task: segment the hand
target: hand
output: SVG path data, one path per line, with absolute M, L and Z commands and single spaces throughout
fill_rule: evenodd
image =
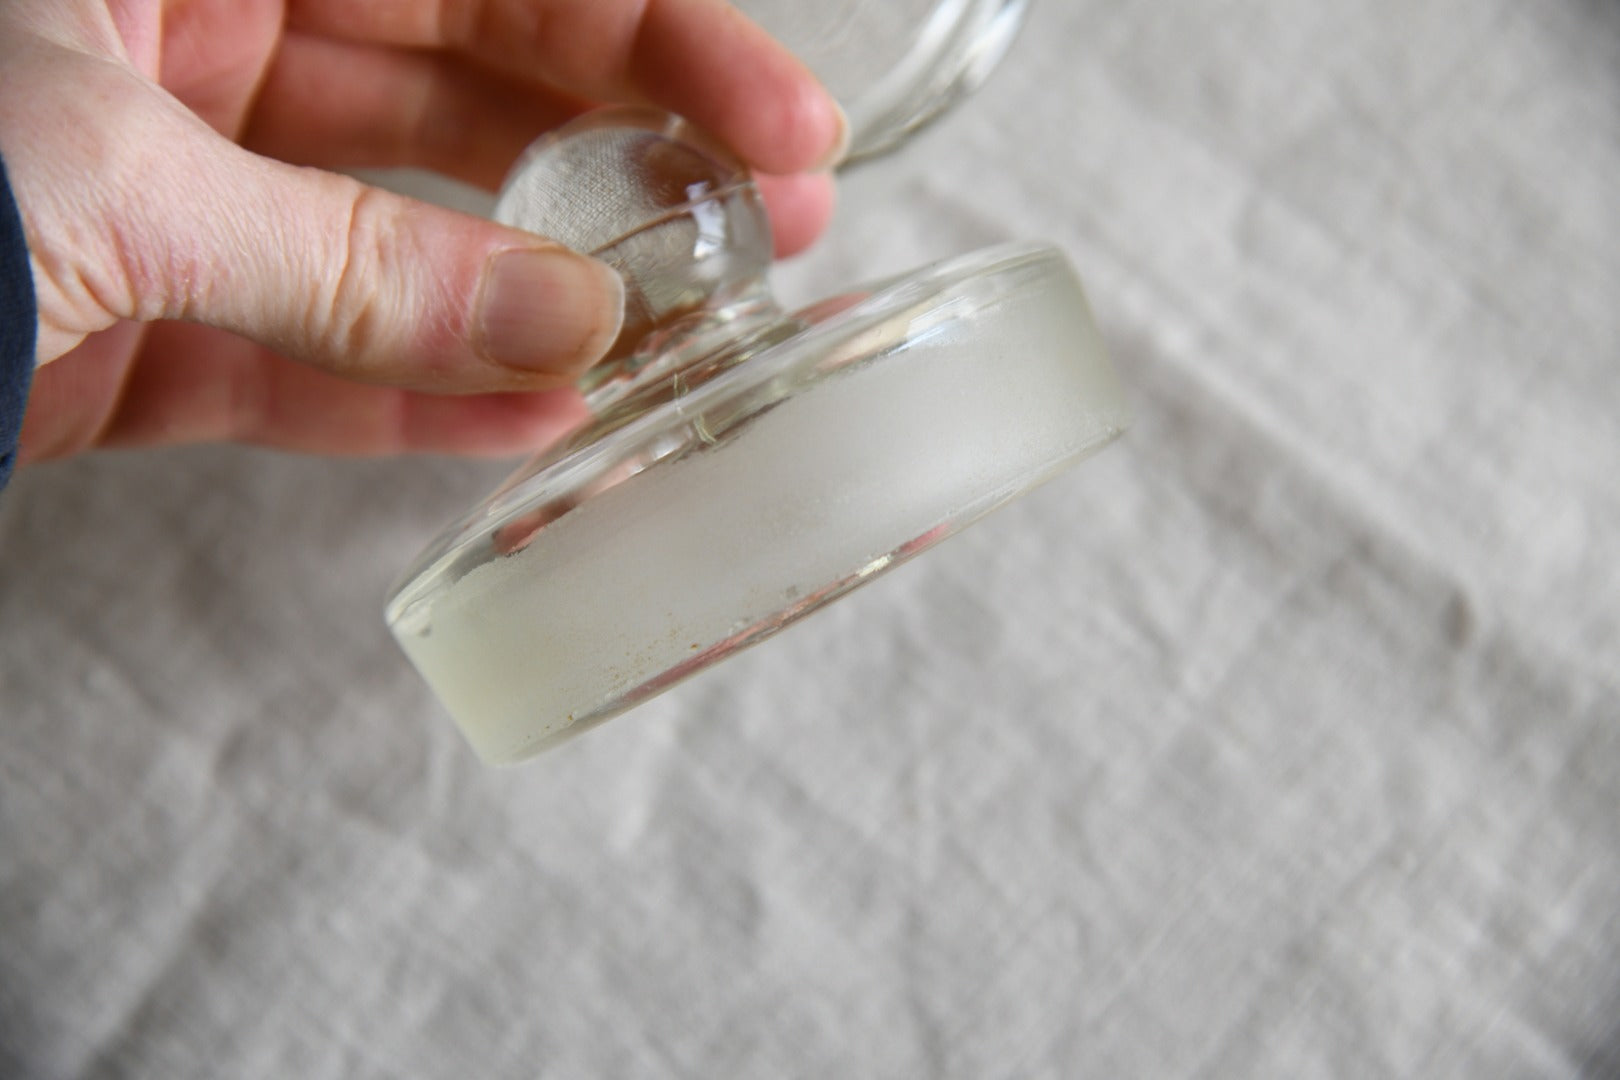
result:
M 808 172 L 836 157 L 844 126 L 838 108 L 799 63 L 723 0 L 393 0 L 389 3 L 289 0 L 12 0 L 0 9 L 0 146 L 27 232 L 40 315 L 38 369 L 21 441 L 23 462 L 103 447 L 229 439 L 331 454 L 416 450 L 506 454 L 543 443 L 580 418 L 578 396 L 564 388 L 610 346 L 621 318 L 619 281 L 606 268 L 539 238 L 368 187 L 325 169 L 415 164 L 493 188 L 522 148 L 540 132 L 600 102 L 647 102 L 681 114 L 720 137 L 761 172 L 782 252 L 807 245 L 830 214 L 831 180 Z

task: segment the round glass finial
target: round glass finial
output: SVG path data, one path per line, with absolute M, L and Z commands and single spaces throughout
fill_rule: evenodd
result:
M 597 257 L 617 270 L 626 284 L 626 323 L 608 359 L 618 361 L 654 330 L 701 309 L 725 307 L 762 290 L 773 252 L 769 220 L 747 167 L 722 145 L 680 119 L 655 110 L 622 108 L 597 111 L 536 142 L 514 165 L 493 214 L 499 222 L 556 240 L 573 249 Z
M 623 112 L 590 116 L 536 148 L 514 172 L 500 203 L 503 220 L 561 235 L 619 267 L 642 307 L 613 359 L 583 383 L 596 417 L 566 443 L 533 461 L 424 551 L 388 601 L 387 623 L 482 759 L 514 763 L 612 716 L 774 632 L 921 551 L 1110 442 L 1126 428 L 1128 412 L 1073 272 L 1060 252 L 1040 246 L 998 247 L 784 314 L 765 290 L 762 258 L 771 243 L 753 186 L 728 158 L 665 117 Z

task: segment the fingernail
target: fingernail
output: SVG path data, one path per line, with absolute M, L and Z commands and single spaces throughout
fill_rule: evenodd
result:
M 820 172 L 831 172 L 842 164 L 849 153 L 852 137 L 848 116 L 842 106 L 834 102 L 833 106 L 838 124 L 838 133 L 831 148 L 811 171 Z
M 604 355 L 618 334 L 623 319 L 624 289 L 620 275 L 597 261 L 559 247 L 500 251 L 488 259 L 479 291 L 476 346 L 485 357 L 501 365 L 525 371 L 564 375 L 581 372 Z

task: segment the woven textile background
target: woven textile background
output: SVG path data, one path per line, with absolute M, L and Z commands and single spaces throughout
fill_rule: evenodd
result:
M 850 174 L 832 234 L 779 278 L 798 301 L 1010 238 L 1056 242 L 1079 266 L 1139 417 L 1124 443 L 814 620 L 526 768 L 480 768 L 381 627 L 381 598 L 416 547 L 506 470 L 450 461 L 333 462 L 229 447 L 101 456 L 23 471 L 0 504 L 0 1076 L 61 1077 L 1600 1077 L 1620 1075 L 1620 6 L 1604 0 L 1152 4 L 1045 0 L 987 90 L 899 154 Z

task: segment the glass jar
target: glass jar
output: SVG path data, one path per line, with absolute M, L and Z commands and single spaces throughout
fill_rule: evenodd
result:
M 999 64 L 1026 17 L 1028 0 L 842 0 L 811 4 L 800 0 L 733 0 L 734 4 L 794 51 L 845 106 L 851 123 L 850 161 L 888 151 L 978 87 Z

